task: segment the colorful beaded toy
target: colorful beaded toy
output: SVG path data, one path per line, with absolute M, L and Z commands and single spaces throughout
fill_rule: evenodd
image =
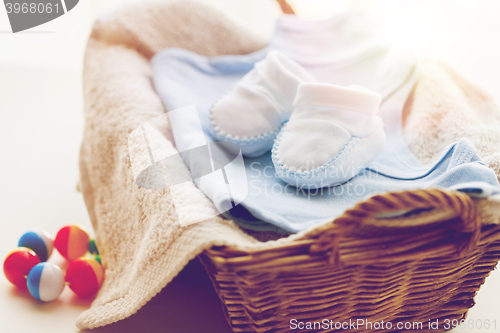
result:
M 36 229 L 23 234 L 18 243 L 18 248 L 8 254 L 3 265 L 3 270 L 6 277 L 11 283 L 20 288 L 27 289 L 34 298 L 44 302 L 52 301 L 58 298 L 66 285 L 77 295 L 81 297 L 89 297 L 97 293 L 104 279 L 104 270 L 101 264 L 101 259 L 95 242 L 84 229 L 78 226 L 65 226 L 59 230 L 54 241 L 47 232 Z M 46 262 L 52 253 L 54 246 L 62 256 L 70 262 L 65 274 L 57 265 Z

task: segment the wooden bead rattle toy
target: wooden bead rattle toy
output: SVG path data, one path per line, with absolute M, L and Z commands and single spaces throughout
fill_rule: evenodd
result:
M 49 302 L 58 298 L 66 285 L 79 297 L 89 297 L 97 293 L 104 279 L 104 270 L 101 264 L 101 259 L 95 242 L 81 226 L 65 226 L 59 230 L 54 241 L 47 232 L 36 229 L 27 232 L 21 236 L 17 249 L 9 253 L 4 261 L 3 270 L 7 279 L 17 287 L 28 290 L 33 297 L 44 302 Z M 62 256 L 70 262 L 65 274 L 57 265 L 46 262 L 52 254 L 54 246 Z

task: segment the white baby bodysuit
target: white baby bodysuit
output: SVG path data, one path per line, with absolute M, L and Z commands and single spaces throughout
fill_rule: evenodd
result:
M 270 47 L 282 52 L 305 68 L 319 82 L 345 86 L 355 85 L 363 86 L 381 94 L 384 100 L 403 84 L 408 78 L 416 65 L 416 57 L 409 49 L 397 47 L 381 34 L 375 22 L 364 14 L 355 12 L 348 12 L 326 20 L 316 21 L 308 21 L 302 20 L 293 15 L 284 15 L 278 19 L 275 31 L 270 43 Z

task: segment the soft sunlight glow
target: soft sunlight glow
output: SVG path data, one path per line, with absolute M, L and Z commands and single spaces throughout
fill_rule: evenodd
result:
M 412 49 L 417 52 L 421 50 L 427 42 L 428 43 L 432 35 L 430 31 L 421 19 L 418 13 L 399 13 L 388 20 L 387 24 L 383 30 L 383 34 L 387 36 L 395 45 Z
M 429 16 L 423 9 L 425 6 L 417 6 L 415 2 L 411 1 L 397 1 L 355 0 L 288 0 L 299 17 L 308 20 L 317 20 L 326 19 L 338 14 L 349 10 L 366 12 L 369 15 L 383 22 L 384 28 L 382 33 L 388 37 L 395 45 L 410 48 L 415 51 L 419 51 L 434 35 L 430 30 L 426 20 Z M 427 0 L 426 5 L 426 9 L 435 7 Z M 460 0 L 460 2 L 465 3 L 473 2 L 478 0 Z
M 286 0 L 292 7 L 297 15 L 301 18 L 307 20 L 320 20 L 327 19 L 335 15 L 350 9 L 352 1 L 350 0 Z

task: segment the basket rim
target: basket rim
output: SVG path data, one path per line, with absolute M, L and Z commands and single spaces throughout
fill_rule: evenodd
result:
M 237 247 L 229 245 L 215 246 L 203 252 L 214 259 L 219 256 L 225 257 L 230 256 L 237 257 L 265 255 L 270 253 L 291 251 L 295 248 L 306 246 L 311 246 L 313 252 L 325 251 L 327 247 L 332 247 L 332 239 L 356 234 L 356 230 L 363 226 L 367 226 L 379 229 L 406 229 L 420 227 L 432 227 L 454 219 L 456 223 L 449 226 L 457 232 L 471 234 L 471 244 L 466 245 L 461 251 L 469 250 L 475 246 L 480 239 L 481 222 L 477 208 L 472 198 L 466 194 L 458 191 L 444 188 L 430 188 L 388 192 L 380 194 L 376 194 L 346 210 L 341 216 L 324 222 L 292 235 L 275 240 L 254 244 L 248 247 Z M 402 214 L 390 215 L 399 212 L 405 212 Z

